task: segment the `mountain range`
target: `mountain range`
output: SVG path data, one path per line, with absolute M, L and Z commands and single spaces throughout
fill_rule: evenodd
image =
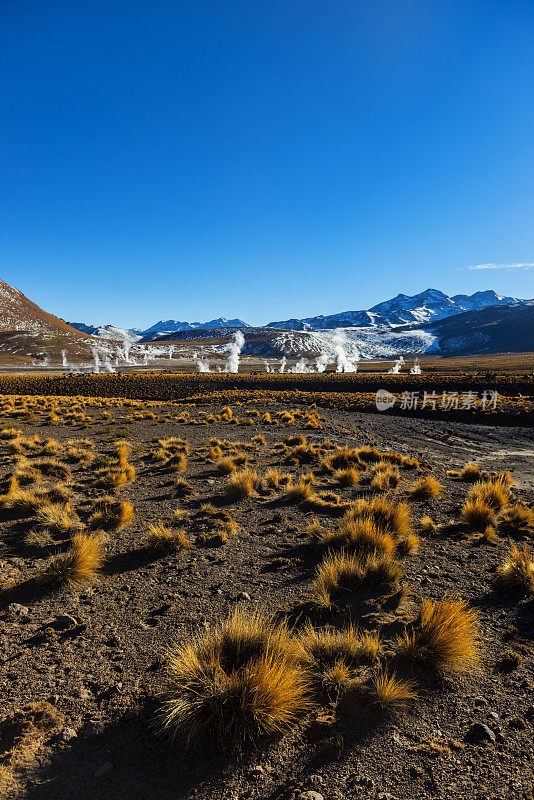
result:
M 7 364 L 58 362 L 86 362 L 92 358 L 95 346 L 111 354 L 117 352 L 117 345 L 127 341 L 133 346 L 151 343 L 155 346 L 173 341 L 190 353 L 207 344 L 214 352 L 224 348 L 236 331 L 242 330 L 245 337 L 244 354 L 260 357 L 313 357 L 326 351 L 335 351 L 336 341 L 333 330 L 342 327 L 349 355 L 364 358 L 391 358 L 399 355 L 433 353 L 442 355 L 534 351 L 534 301 L 502 296 L 492 291 L 477 292 L 472 295 L 448 296 L 436 289 L 429 289 L 413 296 L 400 294 L 367 310 L 275 322 L 262 327 L 251 327 L 244 320 L 220 318 L 203 323 L 171 320 L 160 321 L 145 331 L 132 330 L 110 325 L 94 326 L 83 323 L 69 323 L 46 312 L 18 290 L 0 280 L 0 362 Z
M 284 330 L 307 331 L 357 327 L 390 328 L 412 324 L 416 325 L 440 320 L 455 315 L 488 307 L 524 303 L 525 301 L 512 297 L 503 296 L 491 290 L 476 292 L 472 295 L 458 294 L 450 297 L 438 289 L 429 289 L 412 296 L 400 294 L 393 298 L 382 302 L 366 310 L 348 311 L 330 315 L 321 315 L 300 319 L 296 318 L 268 323 L 263 327 Z M 133 341 L 151 342 L 178 332 L 252 327 L 242 319 L 228 319 L 221 317 L 204 323 L 172 320 L 161 320 L 145 330 L 134 328 L 126 329 L 118 328 L 112 325 L 94 326 L 81 323 L 68 323 L 78 330 L 100 338 L 110 338 L 114 339 L 127 338 Z
M 502 296 L 491 290 L 475 292 L 472 296 L 460 294 L 451 297 L 436 289 L 428 289 L 411 297 L 402 293 L 393 298 L 380 303 L 366 310 L 344 312 L 326 316 L 322 315 L 301 319 L 294 319 L 269 323 L 267 327 L 289 330 L 315 330 L 352 327 L 391 327 L 409 324 L 419 324 L 442 319 L 450 316 L 491 306 L 522 302 L 516 298 Z

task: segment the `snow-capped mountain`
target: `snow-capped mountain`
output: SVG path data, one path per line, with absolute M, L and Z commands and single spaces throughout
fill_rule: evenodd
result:
M 115 340 L 121 342 L 125 340 L 129 341 L 133 343 L 139 341 L 141 336 L 130 330 L 116 327 L 112 325 L 97 326 L 89 325 L 83 323 L 69 322 L 67 324 L 79 331 L 98 338 Z
M 470 296 L 461 294 L 450 297 L 437 289 L 428 289 L 412 297 L 402 293 L 389 300 L 380 303 L 367 310 L 349 311 L 327 316 L 321 315 L 309 318 L 289 320 L 269 323 L 267 327 L 289 330 L 314 330 L 353 327 L 392 327 L 410 324 L 420 324 L 443 319 L 456 314 L 488 307 L 514 303 L 525 302 L 512 297 L 504 297 L 491 290 L 477 292 Z
M 149 328 L 141 332 L 143 336 L 154 334 L 165 334 L 180 331 L 199 329 L 210 329 L 236 327 L 249 327 L 249 324 L 240 319 L 227 319 L 222 317 L 202 323 L 200 322 L 191 322 L 172 320 L 160 321 Z

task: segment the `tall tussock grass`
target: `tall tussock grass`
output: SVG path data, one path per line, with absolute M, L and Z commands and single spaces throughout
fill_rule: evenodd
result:
M 103 557 L 100 534 L 95 533 L 86 535 L 79 533 L 73 537 L 69 550 L 63 555 L 55 557 L 41 577 L 42 582 L 73 589 L 91 581 L 95 578 L 103 563 Z
M 225 494 L 230 500 L 239 500 L 249 496 L 259 487 L 260 480 L 256 472 L 248 469 L 244 469 L 235 472 L 229 477 L 224 488 Z
M 413 682 L 397 678 L 395 673 L 390 675 L 386 669 L 381 669 L 374 674 L 372 681 L 372 685 L 377 702 L 383 711 L 388 712 L 397 712 L 416 700 L 418 696 Z
M 370 665 L 377 660 L 380 648 L 380 641 L 377 632 L 362 633 L 351 625 L 341 630 L 332 627 L 314 628 L 309 622 L 298 638 L 299 658 L 310 679 L 313 690 L 317 693 L 338 694 L 348 682 L 356 678 L 362 667 Z
M 534 595 L 534 555 L 526 544 L 521 551 L 515 544 L 512 544 L 508 553 L 497 569 L 497 582 L 504 588 L 516 593 L 523 594 Z
M 368 597 L 387 595 L 394 591 L 405 572 L 401 563 L 387 555 L 371 553 L 364 556 L 342 552 L 327 555 L 317 569 L 311 592 L 312 601 L 320 608 L 331 610 L 365 601 Z
M 429 668 L 450 668 L 460 670 L 466 670 L 476 665 L 479 659 L 480 649 L 478 630 L 479 623 L 478 612 L 470 607 L 463 599 L 445 598 L 441 600 L 424 599 L 418 619 L 412 629 L 397 640 L 398 653 L 403 658 L 413 664 Z
M 310 708 L 309 683 L 305 672 L 299 667 L 290 635 L 285 624 L 276 624 L 260 612 L 250 613 L 239 607 L 223 622 L 212 626 L 169 652 L 167 660 L 168 687 L 162 706 L 161 723 L 164 730 L 191 746 L 206 748 L 210 751 L 229 750 L 262 734 L 282 732 L 296 722 L 298 716 Z

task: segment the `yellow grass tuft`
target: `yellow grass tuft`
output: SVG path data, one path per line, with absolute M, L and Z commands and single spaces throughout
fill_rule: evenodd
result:
M 385 495 L 373 497 L 371 500 L 363 499 L 357 500 L 350 508 L 347 513 L 351 518 L 370 516 L 383 533 L 388 533 L 396 539 L 405 537 L 411 533 L 411 519 L 409 506 L 404 502 L 399 502 L 388 499 Z
M 232 474 L 229 478 L 225 486 L 225 493 L 228 498 L 232 500 L 239 500 L 249 496 L 258 488 L 260 481 L 257 473 L 248 469 L 243 469 Z
M 305 670 L 310 677 L 313 688 L 318 692 L 338 693 L 349 680 L 354 678 L 363 665 L 372 664 L 378 657 L 380 646 L 378 633 L 361 633 L 351 625 L 341 631 L 331 627 L 316 629 L 309 622 L 298 638 L 299 656 Z
M 394 673 L 390 676 L 385 669 L 376 673 L 373 677 L 372 683 L 376 696 L 378 702 L 384 711 L 395 712 L 399 711 L 418 698 L 414 683 L 409 681 L 398 679 Z
M 148 531 L 147 535 L 149 546 L 158 549 L 177 550 L 186 549 L 190 549 L 192 546 L 184 530 L 168 527 L 160 520 L 158 523 L 150 525 Z
M 386 595 L 394 590 L 404 574 L 403 566 L 390 556 L 373 553 L 362 557 L 341 552 L 328 554 L 317 569 L 312 588 L 311 596 L 314 603 L 321 608 L 332 609 L 339 605 L 343 606 L 361 601 L 370 596 Z
M 40 530 L 59 535 L 64 536 L 70 535 L 80 529 L 81 525 L 80 520 L 70 510 L 68 506 L 57 504 L 50 504 L 38 509 L 36 513 L 37 519 L 39 523 Z
M 534 527 L 534 510 L 528 506 L 517 501 L 505 508 L 500 519 L 500 525 L 512 531 L 528 530 Z
M 522 594 L 534 595 L 534 556 L 526 545 L 520 551 L 514 543 L 510 548 L 509 552 L 497 569 L 497 580 L 504 587 L 514 592 Z
M 360 482 L 361 477 L 359 472 L 353 467 L 348 467 L 348 468 L 337 470 L 334 474 L 334 478 L 339 485 L 345 487 L 350 487 L 356 485 Z
M 424 599 L 419 617 L 411 631 L 404 634 L 397 642 L 399 654 L 407 660 L 422 666 L 436 668 L 451 668 L 461 670 L 469 669 L 478 662 L 480 650 L 478 635 L 478 612 L 471 608 L 463 599 L 445 598 L 437 601 Z
M 93 506 L 93 511 L 88 520 L 87 524 L 90 529 L 97 529 L 102 528 L 106 530 L 110 529 L 123 527 L 133 519 L 134 513 L 132 504 L 127 501 L 122 501 L 110 496 L 106 496 L 96 501 Z
M 16 478 L 11 478 L 9 487 L 7 492 L 0 496 L 0 509 L 8 510 L 18 514 L 32 514 L 40 508 L 48 504 L 47 498 L 30 490 L 25 490 L 21 489 Z
M 466 464 L 458 474 L 458 479 L 468 482 L 474 482 L 479 480 L 481 476 L 481 472 L 478 465 L 470 462 Z
M 413 500 L 428 500 L 432 498 L 437 497 L 442 493 L 443 489 L 442 485 L 432 476 L 425 476 L 427 477 L 422 477 L 409 489 L 409 497 Z
M 482 498 L 478 498 L 466 499 L 461 510 L 461 517 L 470 527 L 476 530 L 482 530 L 493 523 L 495 516 L 494 511 Z
M 301 477 L 296 483 L 290 483 L 285 490 L 285 496 L 289 502 L 303 502 L 309 500 L 313 495 L 313 490 L 310 482 Z
M 318 545 L 325 549 L 334 549 L 361 554 L 374 552 L 386 554 L 391 554 L 395 549 L 396 543 L 391 534 L 382 532 L 370 515 L 354 518 L 346 513 L 335 531 L 317 530 L 313 532 L 313 538 Z
M 237 470 L 237 466 L 235 462 L 232 457 L 228 456 L 223 458 L 219 458 L 216 462 L 215 466 L 217 471 L 222 474 L 231 474 Z
M 63 585 L 69 588 L 75 588 L 93 580 L 103 564 L 103 555 L 101 545 L 101 538 L 99 534 L 95 533 L 87 535 L 79 533 L 73 537 L 70 548 L 66 554 L 55 558 L 42 575 L 42 580 L 54 584 Z
M 420 527 L 423 534 L 427 535 L 435 533 L 437 527 L 435 523 L 430 516 L 426 515 L 420 519 Z
M 506 477 L 502 475 L 475 483 L 468 495 L 468 500 L 476 501 L 480 500 L 496 512 L 500 511 L 508 504 L 510 499 L 509 484 Z
M 277 625 L 259 612 L 249 614 L 239 607 L 223 622 L 209 628 L 171 650 L 168 657 L 168 687 L 161 717 L 163 728 L 187 744 L 212 750 L 229 750 L 258 735 L 283 731 L 295 723 L 299 715 L 310 708 L 308 680 L 294 658 L 294 648 L 285 624 Z

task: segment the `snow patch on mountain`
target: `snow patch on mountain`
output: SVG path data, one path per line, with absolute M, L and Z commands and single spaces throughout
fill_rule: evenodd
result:
M 141 333 L 147 335 L 159 333 L 160 334 L 166 334 L 174 332 L 198 329 L 235 328 L 243 328 L 250 327 L 246 322 L 240 319 L 228 319 L 221 317 L 204 323 L 198 322 L 191 322 L 172 320 L 161 320 Z
M 99 339 L 109 339 L 122 342 L 127 341 L 134 343 L 140 340 L 141 336 L 127 329 L 119 328 L 115 326 L 111 325 L 95 326 L 82 323 L 69 322 L 68 324 L 75 329 Z
M 289 330 L 310 330 L 368 326 L 392 328 L 410 324 L 421 324 L 440 320 L 453 315 L 490 306 L 525 302 L 515 298 L 502 296 L 491 290 L 477 292 L 470 296 L 461 294 L 450 297 L 436 289 L 429 289 L 413 296 L 400 294 L 389 300 L 380 303 L 367 310 L 349 311 L 327 316 L 322 315 L 301 319 L 294 319 L 269 323 L 267 327 Z

